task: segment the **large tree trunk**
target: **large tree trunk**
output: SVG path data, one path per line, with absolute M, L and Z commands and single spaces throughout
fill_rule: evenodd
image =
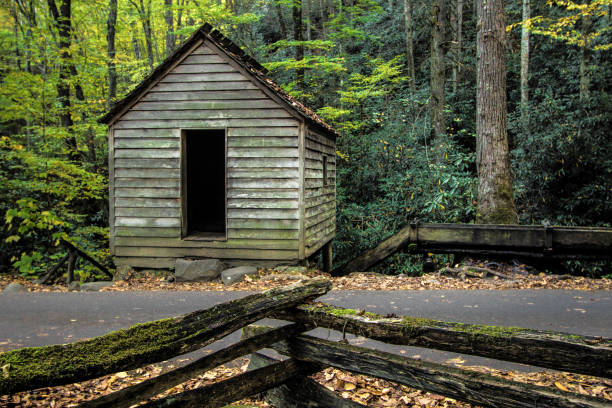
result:
M 505 48 L 505 13 L 503 0 L 479 0 L 477 5 L 478 21 L 477 48 L 477 144 L 478 192 L 478 210 L 477 221 L 481 223 L 506 224 L 518 223 L 518 219 L 514 204 L 513 191 L 507 134 L 506 69 Z
M 445 53 L 444 49 L 445 45 L 446 23 L 447 19 L 446 0 L 433 0 L 431 14 L 431 50 L 430 85 L 431 89 L 430 108 L 430 115 L 432 130 L 432 136 L 434 140 L 442 135 L 446 132 L 445 116 L 444 112 L 445 106 L 445 82 L 446 78 L 445 67 Z
M 115 40 L 117 16 L 117 0 L 109 0 L 109 11 L 107 23 L 107 47 L 108 69 L 109 92 L 108 95 L 108 105 L 110 109 L 113 106 L 116 98 L 117 88 L 117 75 L 115 58 L 116 56 L 116 51 Z
M 294 0 L 292 10 L 293 15 L 294 35 L 294 40 L 297 42 L 302 42 L 303 40 L 302 8 L 300 0 Z M 304 90 L 304 82 L 305 72 L 304 68 L 297 68 L 296 71 L 296 84 L 299 90 Z M 298 63 L 304 59 L 304 46 L 301 44 L 297 44 L 295 50 L 295 58 Z
M 612 378 L 612 339 L 599 338 L 547 331 L 456 323 L 402 316 L 398 317 L 388 318 L 370 313 L 360 315 L 358 311 L 318 303 L 313 305 L 304 305 L 277 313 L 275 317 L 301 323 L 314 323 L 318 326 L 356 334 L 386 343 L 422 347 L 468 354 L 554 369 L 608 378 Z
M 463 8 L 464 0 L 456 0 L 456 3 L 452 13 L 451 23 L 453 34 L 452 53 L 454 61 L 452 71 L 453 91 L 456 95 L 459 78 L 459 75 L 461 71 L 461 60 L 462 38 L 463 12 Z
M 413 95 L 416 91 L 416 76 L 415 72 L 414 51 L 413 39 L 412 18 L 412 0 L 404 0 L 404 10 L 405 32 L 406 52 L 408 68 L 410 88 Z
M 522 24 L 521 37 L 520 73 L 520 110 L 523 133 L 527 135 L 529 127 L 529 113 L 528 109 L 529 103 L 529 88 L 528 79 L 529 69 L 530 37 L 530 33 L 526 24 Z M 530 19 L 530 0 L 523 0 L 522 17 L 523 22 L 524 22 Z
M 54 0 L 48 0 L 49 9 L 52 15 L 54 24 L 58 31 L 60 52 L 59 67 L 59 78 L 57 86 L 57 93 L 58 99 L 61 105 L 60 122 L 61 126 L 65 129 L 68 135 L 65 140 L 68 151 L 69 158 L 74 161 L 80 161 L 77 145 L 77 141 L 74 133 L 72 115 L 72 109 L 70 97 L 70 80 L 72 76 L 71 67 L 71 55 L 70 50 L 72 34 L 71 17 L 71 0 L 61 0 L 59 11 Z
M 217 340 L 248 324 L 263 318 L 280 309 L 295 306 L 326 293 L 331 287 L 330 281 L 323 279 L 312 279 L 308 281 L 250 296 L 178 317 L 141 324 L 89 340 L 68 344 L 15 350 L 0 354 L 0 367 L 9 367 L 0 378 L 0 395 L 38 388 L 65 384 L 87 380 L 119 371 L 129 370 L 191 352 Z
M 174 32 L 174 20 L 172 6 L 172 0 L 164 0 L 164 17 L 166 25 L 166 36 L 165 41 L 166 53 L 166 57 L 170 56 L 174 49 L 176 40 Z

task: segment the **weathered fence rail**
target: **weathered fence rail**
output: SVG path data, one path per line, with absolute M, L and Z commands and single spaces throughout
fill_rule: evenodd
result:
M 612 378 L 612 339 L 516 328 L 503 328 L 443 322 L 425 319 L 388 317 L 309 302 L 332 288 L 328 280 L 314 279 L 247 297 L 175 318 L 146 323 L 93 339 L 72 344 L 14 350 L 0 354 L 0 395 L 38 388 L 78 382 L 168 359 L 200 348 L 242 327 L 249 336 L 237 343 L 169 372 L 80 405 L 80 407 L 128 407 L 147 400 L 146 407 L 220 407 L 253 394 L 271 389 L 281 407 L 359 407 L 363 405 L 342 398 L 306 377 L 328 366 L 377 377 L 487 407 L 611 407 L 611 401 L 555 389 L 514 382 L 475 372 L 307 336 L 303 333 L 316 326 L 328 327 L 395 344 L 415 345 L 500 359 L 573 372 Z M 149 398 L 219 365 L 266 347 L 272 348 L 289 358 L 280 362 L 256 354 L 252 361 L 259 361 L 252 370 L 224 381 L 154 400 Z M 294 322 L 276 329 L 255 329 L 248 325 L 266 316 Z
M 415 253 L 426 253 L 479 254 L 533 258 L 556 259 L 590 258 L 595 259 L 612 259 L 612 228 L 541 226 L 466 224 L 421 224 L 413 223 L 403 228 L 395 234 L 334 271 L 337 274 L 364 271 L 398 251 L 405 250 Z

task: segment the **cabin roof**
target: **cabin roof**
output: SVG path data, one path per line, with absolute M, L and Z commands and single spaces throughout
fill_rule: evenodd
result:
M 292 110 L 305 119 L 310 124 L 323 131 L 334 138 L 338 136 L 335 130 L 313 111 L 287 93 L 277 84 L 266 76 L 268 71 L 233 42 L 207 23 L 196 30 L 184 43 L 159 65 L 138 85 L 121 100 L 114 105 L 98 122 L 108 124 L 112 123 L 122 116 L 130 107 L 138 101 L 145 91 L 158 82 L 168 73 L 170 67 L 177 61 L 184 57 L 187 53 L 198 40 L 203 39 L 210 41 L 220 49 L 230 58 L 242 67 L 250 76 L 255 83 L 260 84 L 283 102 L 284 107 Z

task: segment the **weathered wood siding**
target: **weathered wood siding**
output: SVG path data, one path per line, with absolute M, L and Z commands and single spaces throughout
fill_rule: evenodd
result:
M 114 151 L 111 187 L 112 240 L 111 249 L 117 258 L 117 263 L 145 267 L 172 267 L 176 257 L 209 257 L 246 259 L 294 260 L 298 259 L 299 233 L 299 193 L 300 189 L 298 144 L 301 122 L 262 91 L 223 56 L 203 44 L 180 63 L 118 120 L 111 129 L 112 151 Z M 181 239 L 181 129 L 207 129 L 227 128 L 227 241 L 190 241 Z M 202 152 L 202 160 L 206 160 L 206 152 Z
M 305 220 L 304 224 L 305 232 L 305 255 L 309 256 L 335 236 L 336 214 L 336 164 L 335 141 L 307 129 L 305 137 L 304 160 L 304 172 Z M 324 156 L 326 159 L 327 181 L 324 180 Z

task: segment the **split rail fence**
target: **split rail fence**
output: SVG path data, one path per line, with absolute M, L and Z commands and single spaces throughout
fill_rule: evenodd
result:
M 329 366 L 383 379 L 485 407 L 611 407 L 611 401 L 545 387 L 515 382 L 476 372 L 313 337 L 303 333 L 317 326 L 352 333 L 388 343 L 423 347 L 481 356 L 599 377 L 612 378 L 612 339 L 573 335 L 546 331 L 453 323 L 406 317 L 388 317 L 311 302 L 331 289 L 331 283 L 323 278 L 311 280 L 257 294 L 178 317 L 150 322 L 77 343 L 14 350 L 0 354 L 0 394 L 10 394 L 33 389 L 74 383 L 162 361 L 197 350 L 235 331 L 266 317 L 290 321 L 287 325 L 276 328 L 247 327 L 241 341 L 181 367 L 99 398 L 83 403 L 79 407 L 128 407 L 144 401 L 144 407 L 220 407 L 267 390 L 280 407 L 360 407 L 365 406 L 341 397 L 307 377 Z M 259 367 L 224 381 L 158 399 L 152 397 L 206 371 L 263 348 L 271 348 L 286 356 L 284 360 L 256 357 Z

